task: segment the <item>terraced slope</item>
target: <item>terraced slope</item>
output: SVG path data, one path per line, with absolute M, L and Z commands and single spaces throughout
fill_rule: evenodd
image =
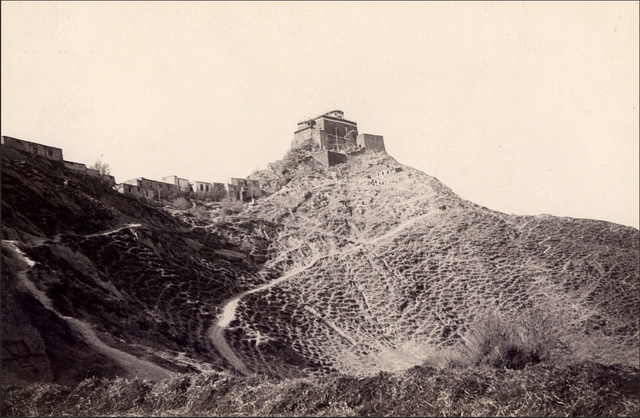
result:
M 276 177 L 271 183 L 287 185 L 242 214 L 282 225 L 267 267 L 290 272 L 285 276 L 272 276 L 277 283 L 240 296 L 233 320 L 226 327 L 227 341 L 248 369 L 290 376 L 334 372 L 361 375 L 405 369 L 422 362 L 433 350 L 454 344 L 471 324 L 489 308 L 514 313 L 525 308 L 540 308 L 560 318 L 569 334 L 594 336 L 609 348 L 612 357 L 603 361 L 637 360 L 638 340 L 638 230 L 605 222 L 545 216 L 530 217 L 505 215 L 463 200 L 434 178 L 402 165 L 384 153 L 355 155 L 347 163 L 326 169 L 300 151 L 284 160 L 285 169 L 257 173 L 256 177 Z

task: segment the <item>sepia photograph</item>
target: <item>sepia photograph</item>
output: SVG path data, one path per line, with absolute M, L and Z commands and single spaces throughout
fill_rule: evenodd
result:
M 640 415 L 640 125 L 639 2 L 559 2 L 175 1 L 1 1 L 1 289 L 0 415 L 17 417 L 436 416 L 587 416 L 632 417 Z

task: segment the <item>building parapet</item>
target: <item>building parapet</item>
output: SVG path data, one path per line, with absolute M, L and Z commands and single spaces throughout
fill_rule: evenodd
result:
M 375 135 L 363 133 L 358 135 L 356 139 L 356 143 L 358 148 L 362 148 L 366 150 L 381 151 L 386 151 L 384 143 L 383 135 Z

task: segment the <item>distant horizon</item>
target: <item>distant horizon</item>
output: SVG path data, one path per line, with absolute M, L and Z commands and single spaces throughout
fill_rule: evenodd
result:
M 346 119 L 357 122 L 359 132 L 384 135 L 387 152 L 395 159 L 440 180 L 462 198 L 503 213 L 596 219 L 639 228 L 640 216 L 638 22 L 638 4 L 631 3 L 385 2 L 340 4 L 340 13 L 336 15 L 336 3 L 260 2 L 131 3 L 51 2 L 36 3 L 2 2 L 2 134 L 64 149 L 65 159 L 90 165 L 102 158 L 120 182 L 137 177 L 160 179 L 173 174 L 193 181 L 217 181 L 231 177 L 245 177 L 286 155 L 298 122 L 333 109 L 344 110 Z

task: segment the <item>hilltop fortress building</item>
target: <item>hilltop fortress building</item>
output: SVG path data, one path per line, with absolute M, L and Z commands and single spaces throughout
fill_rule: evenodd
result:
M 294 138 L 291 149 L 299 147 L 311 140 L 317 144 L 322 151 L 313 156 L 325 166 L 331 166 L 346 161 L 346 154 L 365 150 L 372 151 L 386 151 L 383 136 L 363 133 L 359 134 L 356 122 L 345 119 L 343 110 L 333 110 L 314 118 L 298 123 L 297 129 L 294 133 Z
M 344 119 L 344 113 L 339 110 L 334 110 L 309 120 L 298 123 L 298 127 L 294 135 L 294 140 L 293 147 L 300 145 L 312 138 L 322 149 L 338 152 L 340 149 L 344 150 L 355 149 L 358 132 L 357 123 Z

